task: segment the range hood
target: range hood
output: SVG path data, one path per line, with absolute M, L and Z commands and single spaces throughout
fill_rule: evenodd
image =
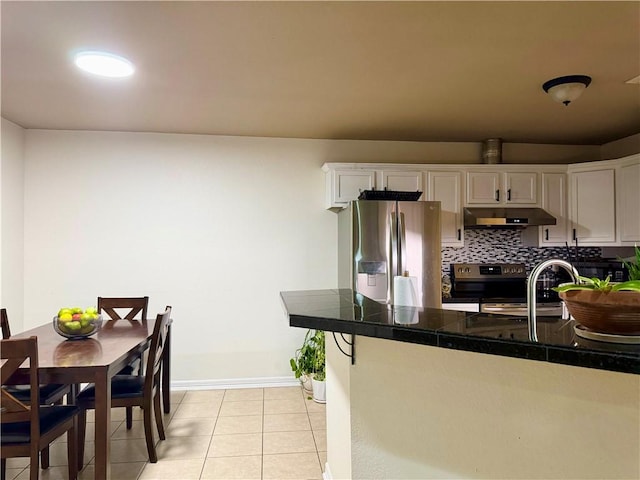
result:
M 546 211 L 540 208 L 496 208 L 487 207 L 483 208 L 464 208 L 464 226 L 469 228 L 514 227 L 522 227 L 542 225 L 556 225 L 556 219 Z

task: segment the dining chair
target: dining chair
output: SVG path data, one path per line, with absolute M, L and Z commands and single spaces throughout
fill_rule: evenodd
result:
M 141 320 L 147 318 L 147 312 L 149 297 L 97 297 L 97 307 L 98 313 L 104 313 L 108 316 L 110 320 Z M 142 353 L 131 362 L 118 372 L 118 375 L 132 375 L 136 370 L 138 375 L 142 375 L 143 358 Z M 126 408 L 126 429 L 132 429 L 133 411 L 131 407 Z
M 39 400 L 42 405 L 49 405 L 53 404 L 60 405 L 63 403 L 63 398 L 71 393 L 71 386 L 64 384 L 39 384 Z M 26 404 L 30 403 L 31 394 L 29 385 L 7 385 L 2 387 L 18 400 Z M 7 339 L 11 337 L 11 333 L 7 310 L 3 307 L 0 311 L 0 325 L 2 332 L 2 338 Z M 49 446 L 47 445 L 42 449 L 41 456 L 42 467 L 45 469 L 49 467 Z
M 0 375 L 2 383 L 1 398 L 2 413 L 0 417 L 0 448 L 2 479 L 6 477 L 6 459 L 16 457 L 30 457 L 30 480 L 37 480 L 39 476 L 39 452 L 66 431 L 67 437 L 68 471 L 69 479 L 73 480 L 77 479 L 77 441 L 74 424 L 79 411 L 78 407 L 69 405 L 41 405 L 39 383 L 37 336 L 23 339 L 4 339 L 0 341 L 0 357 L 4 362 L 0 368 Z M 21 401 L 4 388 L 5 384 L 27 359 L 29 364 L 29 405 Z
M 162 359 L 164 350 L 167 344 L 167 337 L 172 306 L 167 306 L 164 312 L 157 315 L 147 357 L 145 373 L 143 377 L 136 375 L 117 375 L 112 378 L 111 387 L 111 408 L 140 406 L 143 410 L 143 419 L 148 456 L 151 463 L 157 463 L 157 456 L 154 444 L 152 422 L 152 410 L 160 440 L 165 440 L 165 435 L 162 416 L 160 388 Z M 89 384 L 77 397 L 77 405 L 80 409 L 79 417 L 78 448 L 78 470 L 82 469 L 84 465 L 84 447 L 86 424 L 86 410 L 95 408 L 95 384 Z

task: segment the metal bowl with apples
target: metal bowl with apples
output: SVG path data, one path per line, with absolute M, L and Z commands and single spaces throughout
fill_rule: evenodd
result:
M 100 328 L 102 324 L 102 316 L 98 314 L 95 307 L 89 307 L 84 310 L 78 307 L 73 308 L 61 308 L 58 313 L 53 319 L 53 326 L 55 331 L 62 336 L 72 340 L 85 339 L 96 333 Z

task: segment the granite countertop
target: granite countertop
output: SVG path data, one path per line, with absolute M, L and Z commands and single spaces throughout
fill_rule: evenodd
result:
M 395 307 L 379 303 L 347 289 L 280 292 L 281 298 L 291 326 L 323 330 L 461 350 L 620 372 L 640 374 L 640 344 L 621 344 L 587 340 L 574 334 L 574 321 L 563 320 L 557 317 L 538 317 L 537 333 L 539 342 L 529 340 L 527 321 L 514 321 L 503 316 L 429 308 Z

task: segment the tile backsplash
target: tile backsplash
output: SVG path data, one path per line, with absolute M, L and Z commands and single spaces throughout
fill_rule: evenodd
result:
M 525 263 L 528 271 L 542 261 L 551 258 L 561 258 L 569 261 L 568 253 L 565 247 L 553 247 L 538 248 L 526 246 L 521 242 L 521 229 L 466 229 L 465 234 L 465 246 L 457 248 L 451 247 L 442 247 L 442 268 L 443 274 L 449 274 L 450 263 Z M 601 257 L 602 252 L 600 247 L 580 247 L 577 254 L 583 258 Z M 571 254 L 575 256 L 575 250 L 571 247 Z

